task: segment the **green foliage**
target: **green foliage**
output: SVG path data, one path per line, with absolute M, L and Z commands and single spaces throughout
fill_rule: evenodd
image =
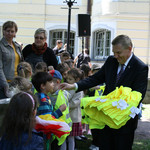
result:
M 77 150 L 88 150 L 91 144 L 91 140 L 88 139 L 87 141 L 76 141 L 76 146 Z
M 133 146 L 133 150 L 150 150 L 150 139 L 146 139 L 148 140 L 135 140 Z

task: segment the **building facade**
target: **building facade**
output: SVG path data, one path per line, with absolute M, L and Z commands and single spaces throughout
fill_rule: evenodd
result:
M 92 29 L 91 46 L 94 50 L 92 58 L 104 59 L 106 57 L 111 54 L 112 54 L 111 48 L 111 44 L 110 43 L 114 37 L 120 34 L 125 34 L 129 36 L 132 40 L 134 45 L 133 50 L 134 53 L 142 60 L 146 63 L 149 64 L 149 56 L 150 25 L 150 1 L 148 0 L 93 0 L 92 11 L 92 17 L 91 15 L 92 20 L 91 29 Z
M 111 42 L 113 38 L 120 34 L 127 34 L 132 40 L 134 44 L 133 52 L 142 60 L 149 65 L 150 57 L 149 49 L 150 45 L 150 0 L 76 0 L 71 10 L 70 47 L 73 54 L 75 57 L 82 50 L 83 42 L 86 43 L 88 39 L 88 47 L 90 50 L 90 55 L 93 62 L 99 62 L 103 63 L 109 55 L 113 55 L 112 51 Z M 24 46 L 34 41 L 34 33 L 36 29 L 41 27 L 46 29 L 48 33 L 48 37 L 47 42 L 49 47 L 53 48 L 57 39 L 61 39 L 65 44 L 67 41 L 68 15 L 68 8 L 66 0 L 0 0 L 0 29 L 4 22 L 8 20 L 12 20 L 16 22 L 18 26 L 18 31 L 17 36 L 15 40 L 19 42 L 23 43 Z M 78 26 L 77 23 L 77 14 L 87 14 L 88 12 L 91 16 L 91 36 L 88 38 L 77 37 L 77 31 Z M 2 31 L 0 31 L 0 35 L 2 36 Z

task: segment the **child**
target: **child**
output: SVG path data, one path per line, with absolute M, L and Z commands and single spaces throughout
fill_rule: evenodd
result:
M 92 75 L 91 68 L 90 69 L 89 65 L 85 64 L 82 64 L 80 67 L 81 70 L 83 71 L 84 77 L 85 78 L 91 75 Z M 84 90 L 84 97 L 91 96 L 91 93 L 90 89 L 86 89 L 88 90 Z M 93 92 L 92 93 L 93 95 Z
M 72 126 L 72 121 L 70 117 L 69 110 L 69 102 L 70 96 L 69 92 L 65 91 L 65 90 L 63 91 L 59 90 L 59 86 L 61 82 L 62 78 L 61 73 L 59 71 L 55 70 L 51 70 L 49 73 L 53 76 L 54 88 L 53 92 L 49 92 L 51 93 L 49 95 L 55 110 L 57 110 L 60 105 L 62 104 L 66 104 L 66 107 L 67 105 L 65 112 L 64 110 L 62 117 L 61 115 L 61 119 L 63 119 L 70 127 L 70 131 Z M 60 150 L 66 150 L 66 141 L 61 145 Z
M 53 70 L 54 70 L 54 67 L 52 66 L 48 66 L 48 69 L 47 67 L 48 71 Z
M 89 65 L 87 64 L 82 64 L 80 67 L 80 68 L 84 73 L 84 78 L 88 77 L 88 76 L 92 75 L 91 69 Z M 94 91 L 93 89 L 91 92 L 91 89 L 86 89 L 88 90 L 84 90 L 84 97 L 87 97 L 93 95 Z M 87 132 L 87 134 L 91 134 L 91 132 L 88 126 L 89 125 L 83 124 L 83 132 Z
M 65 60 L 64 63 L 67 63 L 70 69 L 74 67 L 74 60 L 72 59 L 67 59 L 69 60 Z
M 94 74 L 99 71 L 101 67 L 100 64 L 96 63 L 94 65 L 93 63 L 91 68 L 92 74 Z
M 31 93 L 32 83 L 28 80 L 25 78 L 18 76 L 16 77 L 10 82 L 9 89 L 10 92 L 13 92 L 13 88 L 14 90 L 17 89 L 20 91 L 29 92 Z M 14 95 L 10 96 L 11 97 Z
M 39 101 L 39 107 L 37 109 L 37 114 L 40 115 L 46 114 L 50 114 L 54 116 L 56 117 L 54 118 L 60 118 L 58 117 L 62 116 L 62 112 L 66 109 L 66 106 L 65 105 L 61 105 L 56 111 L 53 111 L 53 105 L 52 107 L 50 99 L 47 94 L 50 92 L 53 92 L 54 86 L 54 84 L 52 80 L 53 79 L 51 75 L 46 72 L 37 72 L 32 78 L 32 82 L 34 86 L 38 93 L 37 94 Z
M 80 68 L 84 73 L 84 78 L 88 77 L 88 76 L 92 75 L 92 72 L 90 67 L 88 67 L 90 66 L 86 64 L 82 64 L 80 67 Z
M 30 82 L 32 74 L 32 69 L 31 65 L 27 62 L 20 62 L 17 67 L 17 72 L 18 76 L 24 77 L 25 78 L 29 80 Z
M 47 70 L 47 64 L 44 62 L 38 62 L 35 66 L 35 73 L 38 72 L 47 72 L 48 68 Z
M 9 98 L 13 97 L 15 94 L 21 91 L 27 92 L 31 92 L 31 88 L 32 86 L 31 82 L 26 79 L 27 78 L 19 77 L 20 76 L 16 77 L 10 82 L 9 88 L 7 94 Z M 0 125 L 1 127 L 1 123 L 5 113 L 6 113 L 8 105 L 9 104 L 1 104 L 0 107 Z
M 61 74 L 63 78 L 61 82 L 66 82 L 66 78 L 68 70 L 70 69 L 67 63 L 60 63 L 59 65 L 58 63 L 57 69 Z
M 93 95 L 98 96 L 102 96 L 103 93 L 105 89 L 105 83 L 103 83 L 103 84 L 95 86 L 95 87 L 90 88 L 91 91 L 94 91 L 88 96 L 95 96 Z M 96 63 L 94 64 L 93 64 L 91 68 L 92 74 L 92 75 L 99 71 L 101 69 L 100 64 Z
M 68 140 L 69 150 L 74 150 L 75 146 L 75 144 L 74 137 L 77 136 L 81 136 L 82 134 L 81 116 L 81 112 L 80 103 L 81 98 L 83 98 L 83 92 L 81 91 L 82 92 L 75 93 L 73 94 L 71 99 L 69 101 L 69 110 L 71 118 L 73 123 L 72 130 L 68 138 Z M 81 70 L 77 68 L 73 68 L 69 70 L 67 74 L 67 81 L 69 84 L 73 84 L 73 83 L 77 82 L 83 78 L 83 74 Z
M 31 82 L 32 73 L 32 69 L 31 65 L 27 62 L 22 62 L 18 64 L 17 69 L 18 76 L 26 78 L 27 80 Z M 33 84 L 31 89 L 32 93 L 34 93 L 34 89 Z
M 40 136 L 38 134 L 35 130 L 33 130 L 35 124 L 35 120 L 37 104 L 35 97 L 28 93 L 24 92 L 21 92 L 13 96 L 8 106 L 8 107 L 7 111 L 3 120 L 2 127 L 2 131 L 3 135 L 1 140 L 0 143 L 0 150 L 33 150 L 31 149 L 38 150 L 44 150 L 44 145 L 43 138 Z
M 54 89 L 54 85 L 52 76 L 49 73 L 45 72 L 37 72 L 32 78 L 32 82 L 34 86 L 38 93 L 36 93 L 37 96 L 39 101 L 39 105 L 37 109 L 37 115 L 51 114 L 52 115 L 56 118 L 58 118 L 62 116 L 62 112 L 65 111 L 66 107 L 66 105 L 64 104 L 61 105 L 56 109 L 54 111 L 53 106 L 51 103 L 51 100 L 48 95 L 49 91 L 51 93 L 53 93 Z M 51 145 L 51 149 L 58 149 L 57 141 L 55 141 L 57 140 L 53 141 Z M 48 142 L 47 139 L 46 142 Z
M 50 92 L 49 95 L 51 99 L 52 103 L 52 104 L 54 107 L 55 110 L 55 106 L 58 94 L 59 90 L 58 89 L 60 82 L 61 84 L 62 77 L 61 73 L 57 70 L 50 70 L 49 73 L 53 78 L 54 88 L 53 87 L 53 92 Z
M 60 55 L 61 63 L 62 63 L 66 60 L 70 59 L 71 58 L 69 53 L 66 51 L 64 53 L 63 51 Z

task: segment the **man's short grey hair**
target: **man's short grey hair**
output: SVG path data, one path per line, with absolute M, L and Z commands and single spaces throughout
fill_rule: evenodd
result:
M 42 28 L 38 28 L 35 32 L 34 37 L 38 34 L 44 33 L 44 36 L 47 40 L 47 31 L 46 30 Z
M 131 39 L 126 35 L 119 35 L 112 41 L 112 45 L 116 45 L 121 44 L 124 48 L 128 48 L 133 46 Z

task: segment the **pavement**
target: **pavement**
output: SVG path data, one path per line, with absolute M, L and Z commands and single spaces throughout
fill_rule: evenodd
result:
M 150 119 L 139 119 L 138 122 L 138 126 L 135 132 L 135 139 L 140 139 L 138 140 L 145 139 L 150 139 Z

